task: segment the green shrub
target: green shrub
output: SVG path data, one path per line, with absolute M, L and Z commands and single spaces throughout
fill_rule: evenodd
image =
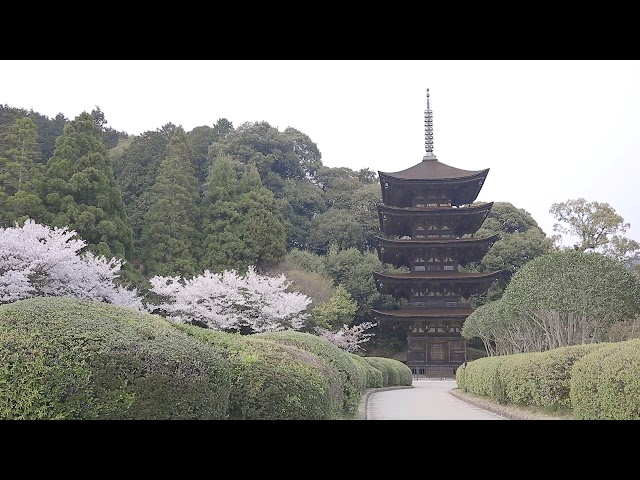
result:
M 574 363 L 571 371 L 570 390 L 571 405 L 573 409 L 573 417 L 578 420 L 592 419 L 597 420 L 640 420 L 640 338 L 617 343 L 608 343 L 586 355 Z
M 343 412 L 348 415 L 353 414 L 357 411 L 366 383 L 366 377 L 363 377 L 363 373 L 352 360 L 349 353 L 344 351 L 329 341 L 316 335 L 295 331 L 282 331 L 278 332 L 262 333 L 253 335 L 257 338 L 269 339 L 281 344 L 291 345 L 310 352 L 322 358 L 331 366 L 337 370 L 342 387 L 343 399 Z
M 132 309 L 96 302 L 55 297 L 37 297 L 0 306 L 0 419 L 226 419 L 231 387 L 229 362 L 207 345 L 175 329 L 164 319 Z
M 302 420 L 332 419 L 341 417 L 343 404 L 341 395 L 342 385 L 332 380 L 338 377 L 338 372 L 319 357 L 309 352 L 293 346 L 279 344 L 266 338 L 259 338 L 255 335 L 245 335 L 225 333 L 188 325 L 176 324 L 177 328 L 207 343 L 230 361 L 233 378 L 229 409 L 229 418 L 243 420 L 277 420 L 281 419 Z
M 499 375 L 499 370 L 501 365 L 507 357 L 505 356 L 493 356 L 477 359 L 467 363 L 466 367 L 460 367 L 456 369 L 456 379 L 458 388 L 465 392 L 490 398 L 496 401 L 504 403 L 506 397 L 505 390 L 505 386 Z
M 362 365 L 366 375 L 366 388 L 379 388 L 383 387 L 383 375 L 380 369 L 374 367 L 371 363 L 366 360 L 367 357 L 362 357 L 356 354 L 350 353 L 351 356 L 354 357 L 354 361 Z
M 507 401 L 517 404 L 530 406 L 545 407 L 553 409 L 570 409 L 570 390 L 571 368 L 577 360 L 602 346 L 602 344 L 587 344 L 562 347 L 542 352 L 525 353 L 507 356 L 501 367 L 500 371 L 505 388 Z
M 384 365 L 388 373 L 388 386 L 408 386 L 413 384 L 413 377 L 411 369 L 405 364 L 397 360 L 384 357 L 368 357 L 376 360 L 379 365 Z
M 386 387 L 390 385 L 390 371 L 389 373 L 390 367 L 386 364 L 378 359 L 382 357 L 363 357 L 368 363 L 381 372 L 383 381 L 382 387 Z

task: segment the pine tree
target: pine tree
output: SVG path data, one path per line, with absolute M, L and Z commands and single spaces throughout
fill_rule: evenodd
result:
M 146 275 L 188 276 L 194 274 L 197 268 L 196 249 L 198 242 L 197 234 L 198 208 L 198 183 L 192 161 L 192 153 L 187 135 L 182 127 L 177 127 L 173 132 L 168 148 L 168 154 L 161 164 L 157 178 L 152 188 L 151 204 L 145 216 L 141 239 L 141 260 Z
M 77 232 L 87 243 L 87 249 L 96 255 L 113 256 L 130 259 L 133 253 L 133 234 L 124 208 L 121 192 L 115 181 L 112 166 L 103 142 L 103 129 L 104 119 L 100 111 L 90 113 L 83 112 L 65 126 L 62 135 L 57 138 L 54 154 L 47 163 L 46 174 L 42 190 L 43 199 L 47 212 L 46 220 L 49 225 L 60 227 L 66 227 Z
M 23 117 L 17 119 L 11 126 L 2 144 L 7 150 L 0 153 L 0 226 L 9 227 L 13 226 L 16 222 L 22 225 L 27 218 L 38 220 L 42 219 L 45 211 L 37 191 L 44 176 L 44 164 L 36 163 L 38 148 L 37 142 L 38 138 L 37 127 L 31 118 Z

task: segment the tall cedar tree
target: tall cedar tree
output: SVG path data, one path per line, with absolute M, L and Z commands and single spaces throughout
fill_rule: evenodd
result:
M 128 217 L 133 229 L 135 252 L 139 251 L 141 234 L 144 223 L 144 215 L 150 206 L 152 193 L 151 189 L 159 173 L 159 166 L 166 157 L 168 152 L 168 145 L 175 126 L 170 123 L 155 131 L 148 131 L 130 140 L 121 141 L 121 146 L 108 151 L 113 165 L 115 178 L 122 191 L 122 197 Z
M 104 119 L 100 111 L 83 112 L 65 126 L 62 135 L 57 138 L 54 154 L 47 163 L 47 168 L 42 190 L 45 206 L 47 210 L 46 221 L 49 225 L 61 227 L 68 226 L 70 230 L 75 230 L 81 238 L 87 242 L 87 249 L 95 254 L 110 257 L 115 256 L 129 260 L 133 253 L 133 233 L 124 208 L 121 192 L 114 178 L 114 174 L 103 140 L 103 129 Z
M 187 135 L 182 127 L 177 127 L 174 131 L 168 146 L 168 154 L 161 164 L 158 176 L 152 188 L 151 204 L 145 216 L 141 239 L 141 250 L 140 255 L 144 273 L 149 277 L 156 275 L 167 276 L 192 276 L 197 270 L 196 248 L 198 244 L 198 183 L 192 161 L 192 153 Z
M 37 162 L 39 149 L 37 143 L 38 137 L 37 126 L 30 117 L 24 117 L 16 119 L 1 145 L 5 148 L 0 153 L 0 227 L 12 227 L 16 222 L 22 225 L 28 217 L 36 221 L 42 220 L 44 213 L 44 208 L 37 191 L 44 177 L 44 165 Z
M 211 166 L 208 185 L 202 204 L 202 229 L 204 233 L 203 251 L 201 269 L 216 272 L 233 269 L 243 273 L 250 266 L 262 269 L 281 260 L 286 253 L 286 239 L 284 221 L 278 210 L 273 194 L 263 185 L 255 165 L 250 165 L 238 182 L 233 162 L 229 157 L 222 155 Z

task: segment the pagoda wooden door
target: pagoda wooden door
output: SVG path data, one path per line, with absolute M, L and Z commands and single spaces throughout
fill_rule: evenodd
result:
M 449 363 L 449 350 L 448 339 L 429 339 L 427 343 L 426 353 L 427 361 L 427 365 L 445 365 Z

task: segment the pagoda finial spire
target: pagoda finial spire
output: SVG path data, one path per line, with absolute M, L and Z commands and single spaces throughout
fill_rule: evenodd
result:
M 425 144 L 426 154 L 423 158 L 423 160 L 437 160 L 433 152 L 433 116 L 432 112 L 430 108 L 430 101 L 429 88 L 427 88 L 424 115 L 425 137 Z

